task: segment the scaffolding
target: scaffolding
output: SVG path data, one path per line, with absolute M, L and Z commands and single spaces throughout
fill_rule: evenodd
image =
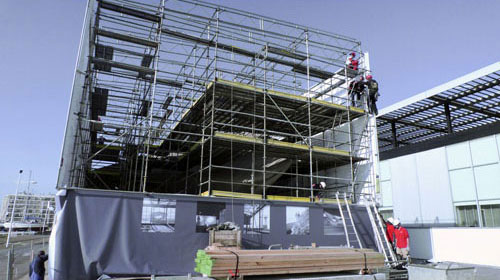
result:
M 324 181 L 327 186 L 320 195 L 333 198 L 338 191 L 356 192 L 357 188 L 374 187 L 374 176 L 364 176 L 363 166 L 373 170 L 373 117 L 367 112 L 366 99 L 352 101 L 349 86 L 369 71 L 367 58 L 362 52 L 360 42 L 356 39 L 201 1 L 181 0 L 159 1 L 149 4 L 126 0 L 90 0 L 74 86 L 67 131 L 62 161 L 70 159 L 67 180 L 61 175 L 57 186 L 165 193 L 208 194 L 217 191 L 279 196 L 314 197 L 319 195 L 313 185 Z M 353 52 L 360 54 L 358 70 L 346 65 L 346 57 Z M 75 130 L 71 125 L 71 118 L 75 118 Z

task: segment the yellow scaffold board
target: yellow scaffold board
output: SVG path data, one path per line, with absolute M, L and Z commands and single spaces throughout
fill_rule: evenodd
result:
M 333 198 L 315 198 L 315 202 L 319 203 L 328 204 L 337 204 L 337 200 Z M 339 199 L 339 200 L 341 204 L 345 204 L 345 200 L 343 199 Z M 348 204 L 352 204 L 352 202 L 349 198 L 347 201 Z
M 263 144 L 263 140 L 259 138 L 235 134 L 228 133 L 216 132 L 214 136 L 220 139 L 224 139 L 232 141 L 236 141 L 244 143 L 253 144 Z M 309 150 L 308 145 L 296 143 L 285 142 L 277 140 L 271 139 L 267 139 L 267 145 L 278 147 L 303 151 L 305 152 Z M 324 147 L 313 146 L 312 151 L 316 153 L 319 153 L 331 155 L 335 155 L 348 157 L 350 152 Z
M 211 192 L 211 196 L 222 197 L 242 198 L 249 199 L 256 199 L 260 200 L 262 199 L 262 195 L 258 194 L 252 194 L 246 193 L 234 192 L 226 191 L 212 190 Z M 201 196 L 210 196 L 209 192 L 208 191 L 201 193 Z
M 232 81 L 217 79 L 214 83 L 214 81 L 210 82 L 207 86 L 207 92 L 214 86 L 220 85 L 238 89 L 244 91 L 251 93 L 265 93 L 266 90 L 250 85 Z M 284 98 L 292 100 L 300 101 L 306 103 L 308 100 L 306 96 L 292 94 L 273 90 L 268 89 L 267 93 L 272 96 Z M 311 103 L 340 110 L 347 111 L 347 107 L 339 104 L 332 103 L 322 100 L 311 98 Z M 364 114 L 365 112 L 363 109 L 351 106 L 349 106 L 349 110 L 360 114 Z
M 286 196 L 272 195 L 268 195 L 267 194 L 266 199 L 271 200 L 287 201 L 306 202 L 310 202 L 310 198 L 306 197 L 300 197 Z

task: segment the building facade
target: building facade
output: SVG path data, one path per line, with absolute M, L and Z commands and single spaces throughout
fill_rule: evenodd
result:
M 54 195 L 20 194 L 16 195 L 8 195 L 3 198 L 2 207 L 0 213 L 0 221 L 7 230 L 10 226 L 12 212 L 13 214 L 13 230 L 26 230 L 43 228 L 46 229 L 50 229 L 54 220 L 55 204 L 55 199 Z
M 422 152 L 384 160 L 380 164 L 380 191 L 382 199 L 383 210 L 395 213 L 406 224 L 426 225 L 439 224 L 468 227 L 500 227 L 500 167 L 499 158 L 500 134 L 495 134 Z
M 500 63 L 496 63 L 459 78 L 398 103 L 382 110 L 377 120 L 380 155 L 379 172 L 377 188 L 382 212 L 386 217 L 391 216 L 398 218 L 409 230 L 412 237 L 413 256 L 418 258 L 444 260 L 496 265 L 486 258 L 482 261 L 478 261 L 485 251 L 490 251 L 491 244 L 484 243 L 484 250 L 475 250 L 481 248 L 480 240 L 490 240 L 488 235 L 500 233 L 500 86 Z M 455 244 L 459 251 L 449 250 L 455 246 L 443 247 L 447 240 L 462 236 Z M 479 245 L 467 251 L 462 247 L 469 243 Z

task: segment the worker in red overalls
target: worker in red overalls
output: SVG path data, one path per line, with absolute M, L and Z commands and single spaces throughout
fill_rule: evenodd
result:
M 391 217 L 390 217 L 385 221 L 386 229 L 386 233 L 388 241 L 389 241 L 393 248 L 394 250 L 394 234 L 395 228 L 393 224 L 394 223 L 394 219 Z
M 357 53 L 353 52 L 347 57 L 346 62 L 346 64 L 348 68 L 356 71 L 358 70 L 359 62 L 356 58 L 355 60 L 356 54 Z
M 396 253 L 400 259 L 407 260 L 409 255 L 409 235 L 407 229 L 403 227 L 398 219 L 394 219 L 394 224 L 395 228 L 394 233 L 396 244 Z

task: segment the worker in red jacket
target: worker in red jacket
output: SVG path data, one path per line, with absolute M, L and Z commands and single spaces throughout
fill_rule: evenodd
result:
M 385 221 L 386 227 L 386 232 L 387 238 L 391 245 L 393 245 L 394 241 L 394 234 L 395 228 L 393 224 L 394 223 L 394 219 L 391 217 L 390 217 Z
M 395 227 L 394 234 L 396 241 L 396 254 L 402 259 L 406 260 L 408 259 L 409 251 L 409 235 L 407 229 L 403 227 L 398 219 L 394 219 L 394 225 Z
M 357 53 L 353 52 L 347 57 L 346 62 L 346 64 L 348 68 L 353 70 L 357 71 L 359 66 L 359 60 L 356 59 L 356 54 Z

